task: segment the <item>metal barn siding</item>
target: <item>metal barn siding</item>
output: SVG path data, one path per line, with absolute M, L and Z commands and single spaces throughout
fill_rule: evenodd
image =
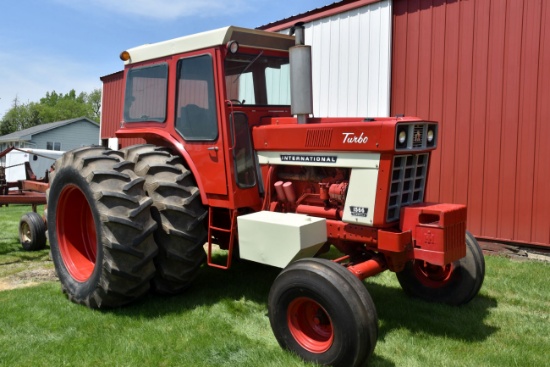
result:
M 390 97 L 391 45 L 391 23 L 392 17 L 391 0 L 377 2 L 369 1 L 355 1 L 355 8 L 341 12 L 340 7 L 336 7 L 330 11 L 315 16 L 293 19 L 291 24 L 305 20 L 305 43 L 312 46 L 313 115 L 317 117 L 389 116 Z M 281 26 L 264 27 L 268 30 L 288 33 L 288 21 Z M 343 4 L 342 9 L 353 6 L 354 2 Z
M 391 1 L 383 1 L 306 24 L 306 44 L 312 45 L 312 61 L 314 101 L 314 115 L 319 117 L 334 116 L 348 117 L 355 116 L 389 116 L 390 57 Z
M 123 71 L 122 71 L 99 78 L 103 82 L 102 99 L 101 124 L 100 137 L 102 139 L 107 139 L 115 136 L 115 132 L 118 128 L 122 119 L 122 105 L 124 93 L 123 77 L 124 77 Z
M 441 122 L 439 148 L 432 159 L 427 194 L 427 200 L 468 204 L 468 227 L 476 235 L 485 238 L 550 246 L 550 144 L 546 141 L 550 134 L 550 12 L 550 2 L 543 0 L 408 0 L 395 0 L 393 4 L 393 33 L 391 114 L 415 115 Z
M 124 92 L 124 71 L 119 71 L 119 72 L 102 77 L 99 79 L 103 82 L 102 99 L 102 104 L 100 134 L 100 139 L 105 139 L 114 138 L 116 130 L 119 128 L 122 120 L 122 115 Z M 130 138 L 118 139 L 118 144 L 122 147 L 144 143 L 144 139 Z

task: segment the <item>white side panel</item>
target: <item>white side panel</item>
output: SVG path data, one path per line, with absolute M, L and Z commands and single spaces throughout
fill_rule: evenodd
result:
M 378 169 L 380 161 L 380 153 L 361 153 L 339 152 L 332 152 L 322 153 L 270 151 L 257 151 L 257 157 L 259 164 L 307 166 L 322 166 L 333 167 L 356 168 L 363 168 Z
M 347 223 L 366 225 L 372 226 L 376 199 L 376 191 L 378 176 L 378 169 L 353 168 L 351 174 L 350 181 L 346 198 L 344 213 L 342 220 Z
M 108 141 L 108 148 L 112 149 L 113 150 L 118 150 L 119 148 L 118 138 L 109 138 Z
M 6 155 L 6 165 L 5 173 L 7 182 L 13 182 L 21 180 L 25 180 L 26 176 L 24 162 L 29 162 L 29 153 L 13 150 Z
M 311 217 L 299 214 L 262 211 L 238 217 L 239 245 L 240 258 L 282 268 L 292 262 L 301 258 L 314 256 L 323 244 L 327 241 L 326 220 L 322 218 Z
M 380 117 L 389 116 L 390 106 L 391 40 L 391 0 L 379 2 L 305 24 L 305 43 L 312 46 L 312 60 L 314 116 L 319 117 Z M 288 35 L 288 29 L 280 32 Z

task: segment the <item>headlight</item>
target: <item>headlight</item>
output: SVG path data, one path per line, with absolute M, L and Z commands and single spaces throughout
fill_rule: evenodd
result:
M 426 134 L 426 147 L 429 148 L 433 148 L 436 146 L 437 142 L 437 132 L 438 130 L 437 125 L 433 124 L 428 124 Z
M 430 128 L 427 132 L 427 139 L 428 143 L 430 143 L 433 141 L 435 134 L 434 136 L 434 131 L 431 129 Z
M 233 40 L 232 40 L 228 42 L 226 46 L 227 46 L 228 51 L 232 54 L 238 53 L 237 52 L 239 48 L 239 45 L 237 41 Z
M 398 140 L 400 144 L 404 144 L 405 143 L 407 138 L 407 134 L 406 131 L 402 130 L 403 131 L 400 131 L 398 136 Z

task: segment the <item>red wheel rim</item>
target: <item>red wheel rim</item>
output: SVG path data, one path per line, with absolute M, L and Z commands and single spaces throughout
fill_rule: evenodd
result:
M 331 318 L 322 306 L 310 298 L 301 297 L 294 300 L 288 305 L 287 321 L 290 332 L 299 345 L 311 353 L 322 353 L 327 351 L 333 343 L 334 335 Z
M 425 286 L 431 288 L 440 288 L 448 284 L 451 280 L 454 267 L 450 264 L 445 266 L 439 266 L 435 265 L 422 261 L 414 261 L 414 273 L 418 280 Z
M 97 240 L 94 220 L 89 203 L 81 190 L 77 187 L 73 185 L 69 185 L 63 189 L 58 201 L 56 215 L 56 222 L 57 238 L 62 259 L 70 275 L 78 282 L 84 282 L 89 279 L 92 274 L 96 264 L 97 248 Z

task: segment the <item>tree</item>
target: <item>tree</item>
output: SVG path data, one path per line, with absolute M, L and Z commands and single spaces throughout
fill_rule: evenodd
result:
M 101 97 L 102 99 L 101 90 L 97 88 L 92 91 L 92 92 L 88 94 L 88 102 L 92 107 L 93 120 L 98 122 L 100 121 L 101 111 Z
M 0 124 L 0 133 L 3 135 L 16 131 L 29 128 L 40 124 L 40 119 L 38 110 L 36 104 L 32 103 L 26 104 L 21 104 L 17 96 L 13 100 L 12 106 L 4 116 Z
M 100 118 L 101 100 L 101 90 L 95 89 L 89 93 L 82 92 L 77 95 L 74 89 L 65 94 L 54 91 L 48 93 L 38 102 L 20 103 L 18 97 L 16 96 L 10 109 L 3 117 L 0 123 L 0 134 L 3 135 L 41 124 L 81 117 L 86 117 L 98 122 Z

